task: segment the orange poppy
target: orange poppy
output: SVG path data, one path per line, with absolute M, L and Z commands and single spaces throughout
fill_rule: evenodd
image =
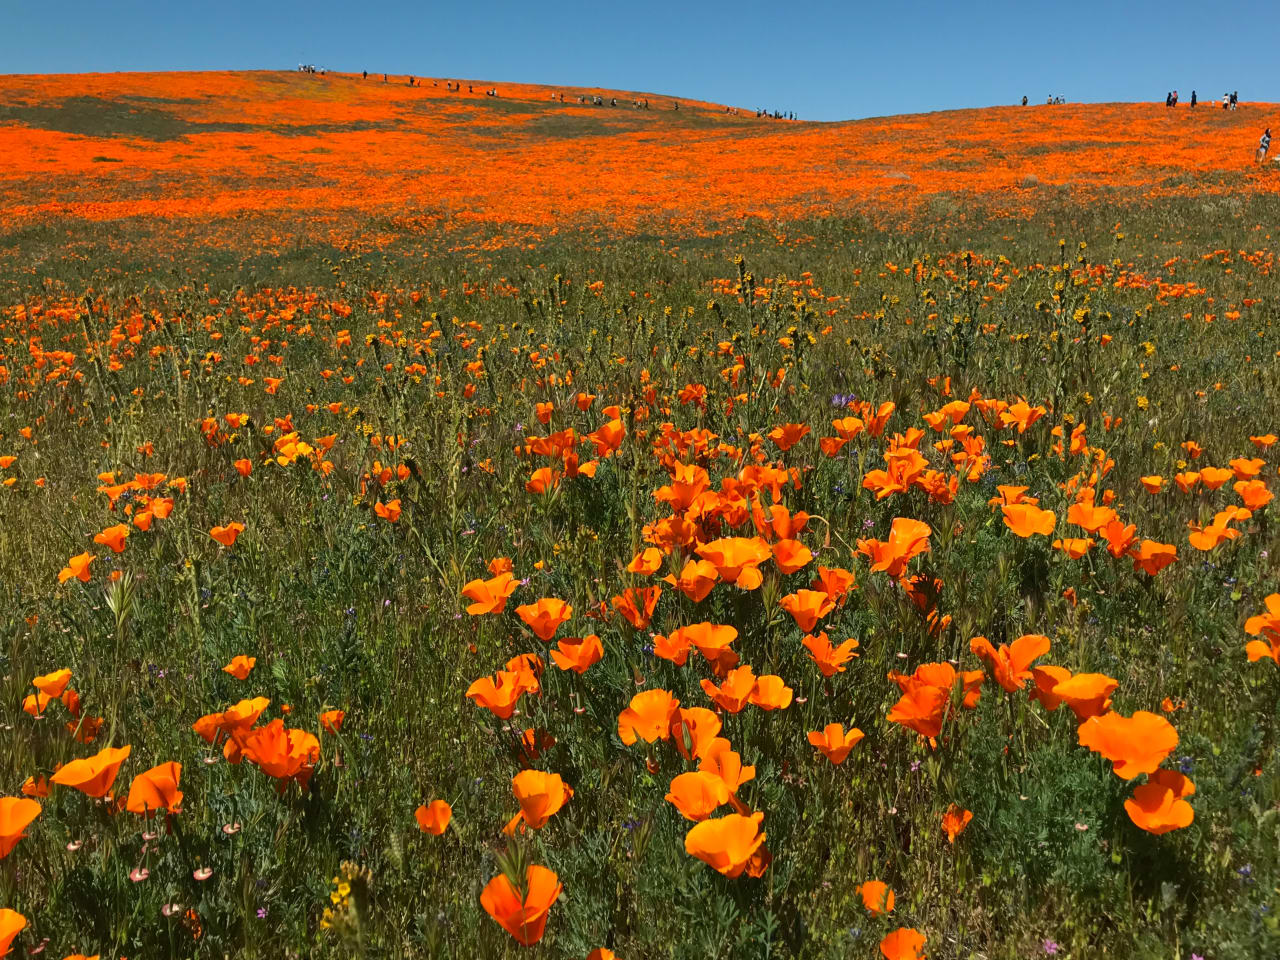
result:
M 503 831 L 511 835 L 522 821 L 530 829 L 541 829 L 555 813 L 559 811 L 574 794 L 572 788 L 565 784 L 559 774 L 550 773 L 534 770 L 524 770 L 514 776 L 512 783 L 512 789 L 521 810 Z
M 871 572 L 884 571 L 892 579 L 900 579 L 907 563 L 916 556 L 930 551 L 929 538 L 933 530 L 924 522 L 899 516 L 893 520 L 888 541 L 869 539 L 858 541 L 858 551 L 872 560 Z
M 421 831 L 436 836 L 442 835 L 447 828 L 451 820 L 452 814 L 451 806 L 444 800 L 437 799 L 426 805 L 421 805 L 414 811 L 415 819 Z
M 1258 476 L 1265 465 L 1265 461 L 1260 458 L 1236 458 L 1231 460 L 1229 464 L 1235 476 L 1240 480 L 1250 480 Z
M 899 928 L 883 938 L 879 945 L 880 952 L 888 960 L 924 960 L 923 948 L 926 941 L 926 936 L 912 928 Z
M 305 789 L 320 755 L 319 742 L 313 734 L 301 729 L 286 729 L 282 719 L 277 718 L 265 726 L 254 729 L 245 734 L 241 747 L 244 757 L 269 776 L 279 780 L 282 789 L 290 780 L 295 780 Z
M 8 856 L 23 836 L 25 828 L 41 814 L 42 807 L 36 800 L 25 797 L 0 797 L 0 860 Z
M 698 769 L 707 772 L 713 773 L 724 781 L 731 797 L 734 797 L 742 785 L 754 779 L 756 771 L 754 765 L 743 765 L 739 754 L 733 750 L 729 740 L 722 737 L 715 737 L 703 749 Z M 737 806 L 736 799 L 731 801 Z
M 679 646 L 696 648 L 701 655 L 709 662 L 716 662 L 723 656 L 738 635 L 736 628 L 728 625 L 720 625 L 704 622 L 676 629 L 668 638 L 668 642 Z
M 1052 534 L 1056 525 L 1056 515 L 1052 512 L 1027 503 L 1004 505 L 1002 509 L 1006 526 L 1019 537 L 1028 538 L 1036 533 L 1047 536 Z
M 702 707 L 679 708 L 672 717 L 670 732 L 678 750 L 685 759 L 700 758 L 716 738 L 722 727 L 722 723 L 717 713 Z
M 1194 810 L 1184 798 L 1195 793 L 1195 786 L 1189 779 L 1179 772 L 1161 769 L 1151 772 L 1146 783 L 1136 787 L 1132 798 L 1124 802 L 1125 809 L 1133 823 L 1145 831 L 1157 835 L 1189 826 L 1194 821 Z
M 539 942 L 544 934 L 549 910 L 564 889 L 556 874 L 548 868 L 534 864 L 527 867 L 523 891 L 517 889 L 505 875 L 499 874 L 488 883 L 480 895 L 481 903 L 486 912 L 521 945 L 528 946 Z
M 862 883 L 856 890 L 868 912 L 873 916 L 877 916 L 883 913 L 893 912 L 895 900 L 894 891 L 883 881 L 873 880 Z
M 772 429 L 767 435 L 782 452 L 786 452 L 801 439 L 810 433 L 810 428 L 807 424 L 787 423 Z
M 628 572 L 636 573 L 647 576 L 653 574 L 662 566 L 663 555 L 661 551 L 655 547 L 649 547 L 638 553 L 625 568 Z
M 395 499 L 384 503 L 380 502 L 375 502 L 374 507 L 374 511 L 377 516 L 391 523 L 396 523 L 400 517 L 401 513 L 401 499 Z
M 17 936 L 27 925 L 27 920 L 23 915 L 9 908 L 0 908 L 0 957 L 6 956 L 10 952 L 13 941 Z
M 1249 618 L 1244 625 L 1245 632 L 1252 636 L 1261 635 L 1266 639 L 1247 642 L 1245 649 L 1250 662 L 1255 662 L 1267 656 L 1280 664 L 1280 593 L 1273 593 L 1265 598 L 1266 612 Z
M 534 603 L 518 606 L 515 611 L 518 616 L 534 633 L 537 637 L 545 642 L 550 642 L 559 628 L 572 617 L 572 606 L 562 600 L 555 598 L 541 598 Z
M 803 589 L 781 598 L 780 604 L 784 610 L 791 614 L 798 627 L 806 633 L 811 633 L 819 620 L 835 609 L 835 603 L 826 592 Z
M 223 672 L 227 673 L 237 679 L 242 680 L 246 679 L 256 664 L 256 658 L 242 655 L 237 655 L 226 665 L 222 668 Z
M 1047 413 L 1047 409 L 1043 406 L 1030 406 L 1025 399 L 1020 399 L 1015 403 L 1010 405 L 1004 410 L 999 413 L 1000 425 L 1005 428 L 1017 425 L 1019 435 L 1023 433 L 1033 424 Z
M 618 735 L 624 744 L 629 746 L 641 739 L 648 743 L 661 739 L 668 739 L 671 735 L 671 722 L 679 706 L 679 701 L 667 690 L 655 689 L 638 693 L 633 696 L 628 707 L 618 715 Z
M 1179 739 L 1175 728 L 1161 715 L 1139 710 L 1131 717 L 1127 718 L 1111 710 L 1102 716 L 1091 717 L 1081 724 L 1078 731 L 1078 740 L 1080 744 L 1112 761 L 1116 775 L 1125 780 L 1131 780 L 1140 773 L 1153 773 L 1176 746 Z
M 1233 485 L 1233 489 L 1240 497 L 1245 507 L 1252 511 L 1259 510 L 1273 499 L 1274 495 L 1269 490 L 1264 481 L 1257 479 L 1236 481 Z
M 950 844 L 954 844 L 955 840 L 966 828 L 972 819 L 972 813 L 968 810 L 962 808 L 952 802 L 942 817 L 942 825 Z
M 1233 471 L 1224 468 L 1210 467 L 1205 467 L 1200 471 L 1201 477 L 1201 481 L 1207 490 L 1213 491 L 1218 489 L 1234 476 Z
M 1159 475 L 1148 475 L 1139 478 L 1141 484 L 1147 493 L 1154 495 L 1160 492 L 1164 485 L 1164 478 Z
M 987 638 L 980 636 L 970 639 L 970 650 L 988 664 L 997 683 L 1009 693 L 1023 689 L 1027 680 L 1032 678 L 1031 666 L 1034 660 L 1048 652 L 1050 648 L 1050 639 L 1041 635 L 1023 635 L 1008 646 L 1001 644 L 997 650 Z
M 708 560 L 690 560 L 685 563 L 679 576 L 669 575 L 663 579 L 696 603 L 702 601 L 714 586 L 719 577 L 716 566 Z
M 705 820 L 720 806 L 728 801 L 729 792 L 723 780 L 714 773 L 700 770 L 680 774 L 671 781 L 670 789 L 665 798 L 669 802 L 688 820 L 698 822 Z
M 114 553 L 119 554 L 125 549 L 125 542 L 130 532 L 129 527 L 124 524 L 118 524 L 107 528 L 94 536 L 93 542 L 109 547 Z
M 1174 478 L 1175 482 L 1183 493 L 1191 493 L 1201 480 L 1201 474 L 1197 471 L 1183 471 L 1175 474 Z
M 467 608 L 467 614 L 474 616 L 491 613 L 500 613 L 505 610 L 506 602 L 519 584 L 509 572 L 502 572 L 487 580 L 474 579 L 463 586 L 462 593 L 464 597 L 473 601 Z
M 251 460 L 242 458 L 234 461 L 233 465 L 237 472 L 242 477 L 249 477 L 252 471 L 253 465 Z
M 244 524 L 234 521 L 224 526 L 214 526 L 210 531 L 210 536 L 220 544 L 226 547 L 231 547 L 235 542 L 238 537 L 245 529 Z
M 853 439 L 864 430 L 864 423 L 859 417 L 848 416 L 843 418 L 832 421 L 832 426 L 840 439 L 846 442 Z
M 1159 543 L 1145 538 L 1139 546 L 1136 552 L 1132 554 L 1133 558 L 1135 571 L 1141 570 L 1154 577 L 1163 569 L 1177 560 L 1177 549 L 1175 545 Z
M 617 611 L 638 631 L 647 628 L 663 588 L 656 586 L 639 589 L 635 588 L 624 589 L 623 594 L 612 599 L 613 608 Z
M 753 856 L 767 837 L 759 828 L 765 814 L 757 812 L 749 816 L 730 814 L 724 817 L 704 820 L 696 825 L 686 834 L 685 843 L 686 852 L 704 862 L 725 876 L 732 878 L 740 876 Z
M 543 467 L 535 470 L 525 485 L 526 492 L 538 494 L 545 494 L 555 489 L 560 484 L 561 474 L 549 467 Z
M 775 675 L 763 675 L 758 677 L 749 698 L 750 703 L 767 711 L 785 709 L 791 704 L 793 697 L 793 689 L 786 686 L 782 678 Z
M 558 641 L 557 646 L 550 654 L 553 661 L 559 669 L 583 674 L 588 668 L 602 659 L 603 647 L 600 639 L 597 635 L 591 634 L 580 638 L 564 638 Z
M 72 676 L 72 670 L 63 668 L 32 679 L 32 685 L 36 687 L 39 692 L 52 699 L 61 697 L 65 690 Z
M 345 719 L 345 711 L 338 709 L 321 712 L 319 718 L 322 730 L 330 734 L 335 735 L 339 734 Z
M 764 581 L 757 565 L 771 558 L 772 552 L 766 541 L 758 537 L 752 538 L 732 537 L 712 541 L 696 548 L 697 554 L 714 565 L 720 578 L 745 590 L 754 590 Z
M 468 687 L 464 697 L 472 699 L 477 705 L 488 709 L 500 719 L 509 719 L 514 711 L 516 703 L 522 694 L 536 690 L 537 682 L 529 673 L 504 670 L 493 675 L 479 678 Z
M 178 762 L 170 761 L 158 765 L 134 777 L 126 800 L 126 809 L 132 813 L 149 816 L 163 809 L 173 813 L 179 812 L 183 794 L 179 787 L 182 767 Z
M 809 742 L 834 765 L 841 765 L 855 745 L 864 738 L 863 732 L 854 726 L 846 733 L 840 723 L 829 723 L 822 731 L 812 731 L 807 734 Z
M 809 652 L 809 658 L 817 665 L 825 678 L 846 670 L 845 663 L 857 655 L 854 651 L 859 645 L 859 641 L 852 638 L 847 639 L 837 647 L 833 647 L 825 631 L 815 635 L 807 635 L 801 641 Z
M 851 591 L 857 588 L 855 577 L 851 571 L 839 567 L 831 568 L 819 565 L 817 575 L 810 585 L 811 589 L 827 593 L 834 600 L 840 605 Z
M 700 684 L 705 693 L 722 709 L 735 714 L 745 708 L 755 690 L 756 678 L 750 665 L 743 665 L 730 671 L 719 687 L 706 678 L 701 679 Z
M 131 752 L 131 746 L 127 745 L 121 748 L 108 747 L 91 757 L 73 760 L 61 767 L 50 779 L 51 783 L 71 787 L 93 798 L 101 798 L 107 795 L 113 786 L 121 765 Z
M 58 574 L 59 584 L 64 583 L 69 579 L 75 578 L 87 583 L 92 578 L 88 568 L 94 557 L 91 553 L 85 552 L 69 559 L 68 564 Z
M 1071 559 L 1079 559 L 1087 554 L 1096 542 L 1091 538 L 1066 538 L 1064 539 L 1055 539 L 1052 544 L 1052 548 L 1063 552 Z
M 1080 722 L 1102 714 L 1109 708 L 1111 702 L 1110 695 L 1119 685 L 1115 679 L 1099 673 L 1086 673 L 1071 675 L 1068 671 L 1066 676 L 1057 681 L 1051 688 L 1050 694 L 1058 702 L 1065 702 Z

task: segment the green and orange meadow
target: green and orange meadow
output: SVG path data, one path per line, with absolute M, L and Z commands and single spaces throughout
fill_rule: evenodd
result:
M 1280 531 L 1272 517 L 1280 475 L 1279 169 L 1251 162 L 1259 131 L 1280 119 L 1280 106 L 1042 105 L 814 125 L 645 93 L 441 80 L 261 72 L 0 78 L 0 726 L 0 949 L 15 957 L 882 958 L 1256 958 L 1280 955 Z

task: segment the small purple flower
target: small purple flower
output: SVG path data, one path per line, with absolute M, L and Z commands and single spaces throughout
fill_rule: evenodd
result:
M 265 919 L 267 916 L 268 910 L 264 907 L 259 907 L 256 912 L 258 919 Z
M 1047 938 L 1042 941 L 1042 947 L 1046 955 L 1056 955 L 1059 951 L 1060 947 L 1054 940 Z

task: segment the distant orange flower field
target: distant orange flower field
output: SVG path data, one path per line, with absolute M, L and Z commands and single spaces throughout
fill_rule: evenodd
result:
M 102 221 L 141 216 L 194 220 L 272 211 L 417 215 L 432 225 L 502 224 L 549 232 L 574 222 L 632 230 L 655 225 L 701 233 L 752 218 L 788 220 L 832 214 L 860 213 L 895 223 L 941 196 L 961 198 L 995 216 L 1027 216 L 1051 201 L 1278 191 L 1280 180 L 1250 164 L 1260 130 L 1280 120 L 1277 104 L 1249 104 L 1231 113 L 1211 103 L 1171 110 L 1158 103 L 1003 107 L 836 123 L 787 122 L 714 105 L 645 94 L 463 81 L 457 93 L 443 80 L 422 79 L 410 88 L 405 77 L 220 72 L 0 77 L 0 214 L 21 224 L 56 217 Z

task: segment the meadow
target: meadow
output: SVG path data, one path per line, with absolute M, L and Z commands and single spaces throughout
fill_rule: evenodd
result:
M 0 951 L 53 957 L 1076 958 L 1247 959 L 1280 955 L 1280 553 L 1271 504 L 1280 469 L 1280 277 L 1274 276 L 1280 171 L 1249 164 L 1257 134 L 1280 107 L 1168 111 L 1163 105 L 1035 106 L 830 124 L 792 123 L 649 94 L 501 86 L 497 97 L 360 77 L 261 73 L 0 78 L 0 342 L 0 725 Z

